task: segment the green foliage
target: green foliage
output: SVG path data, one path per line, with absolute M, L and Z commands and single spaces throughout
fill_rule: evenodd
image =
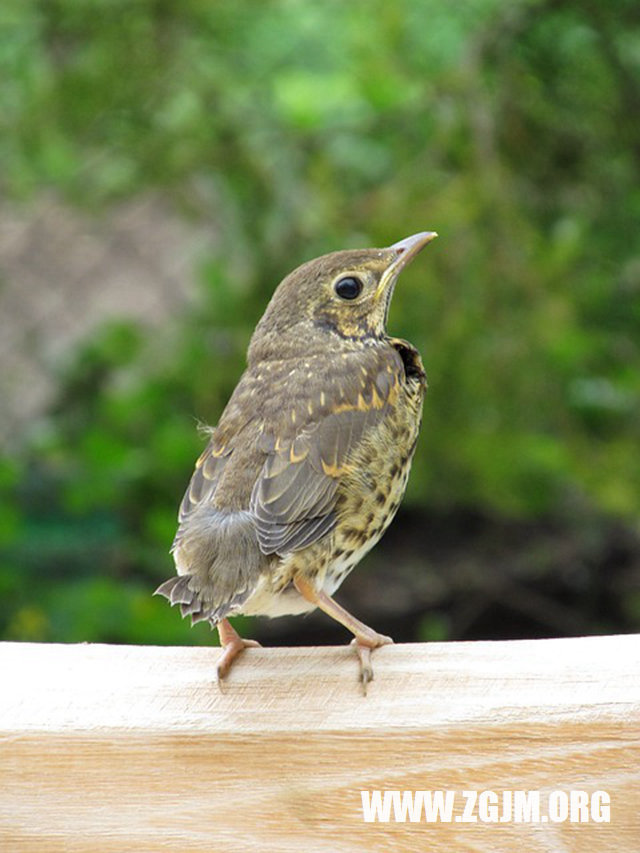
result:
M 493 0 L 314 3 L 310 0 L 146 2 L 9 1 L 0 14 L 2 194 L 26 200 L 45 187 L 92 211 L 150 189 L 170 195 L 186 216 L 212 222 L 216 240 L 200 272 L 200 305 L 159 337 L 127 324 L 112 325 L 83 346 L 64 379 L 58 402 L 18 455 L 0 459 L 0 487 L 9 499 L 1 517 L 0 621 L 7 636 L 23 638 L 202 641 L 147 592 L 172 569 L 166 553 L 175 527 L 175 507 L 201 446 L 195 418 L 214 423 L 239 375 L 248 337 L 277 281 L 296 263 L 339 247 L 387 244 L 416 231 L 435 228 L 442 236 L 403 277 L 392 308 L 391 329 L 415 342 L 423 353 L 431 385 L 408 499 L 443 507 L 470 504 L 528 517 L 587 505 L 633 517 L 640 507 L 640 293 L 639 86 L 640 42 L 633 5 Z M 426 635 L 443 631 L 425 623 Z

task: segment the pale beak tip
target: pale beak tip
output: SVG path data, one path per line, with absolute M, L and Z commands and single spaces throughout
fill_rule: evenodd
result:
M 426 232 L 419 232 L 393 244 L 391 248 L 403 253 L 405 252 L 416 253 L 428 243 L 438 236 L 437 232 L 432 231 Z

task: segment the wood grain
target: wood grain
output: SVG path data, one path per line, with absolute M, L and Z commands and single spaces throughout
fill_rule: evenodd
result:
M 251 649 L 237 663 L 221 693 L 212 679 L 218 649 L 0 644 L 1 699 L 0 706 L 0 851 L 113 851 L 300 851 L 374 851 L 517 851 L 523 853 L 640 850 L 640 635 L 531 641 L 402 645 L 382 648 L 374 654 L 376 677 L 365 699 L 358 687 L 355 655 L 347 648 Z M 464 790 L 540 790 L 543 805 L 552 790 L 607 791 L 611 798 L 610 823 L 461 823 Z M 452 823 L 363 822 L 361 791 L 383 790 L 454 790 L 456 806 Z

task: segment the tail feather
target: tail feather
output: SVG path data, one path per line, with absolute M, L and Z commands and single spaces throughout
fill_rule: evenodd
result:
M 190 575 L 174 576 L 163 583 L 155 590 L 154 595 L 158 594 L 167 598 L 173 607 L 174 604 L 189 604 L 193 599 L 194 593 L 189 587 Z
M 168 599 L 172 606 L 179 604 L 182 617 L 190 616 L 192 625 L 202 621 L 208 621 L 214 626 L 222 619 L 234 612 L 244 603 L 251 593 L 252 589 L 246 589 L 237 594 L 230 600 L 219 606 L 207 606 L 197 592 L 190 588 L 191 575 L 180 575 L 168 579 L 155 590 L 154 595 L 161 595 Z
M 194 594 L 190 602 L 180 602 L 180 611 L 183 618 L 189 615 L 192 615 L 202 610 L 202 605 L 198 597 Z
M 207 620 L 214 625 L 227 616 L 237 613 L 256 588 L 261 574 L 268 566 L 268 558 L 260 551 L 252 516 L 249 512 L 223 510 L 201 503 L 182 519 L 172 550 L 178 574 L 159 586 L 155 593 L 165 596 L 173 606 L 179 604 L 183 617 L 190 616 L 192 623 Z

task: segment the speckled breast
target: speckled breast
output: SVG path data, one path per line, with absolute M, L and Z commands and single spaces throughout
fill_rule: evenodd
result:
M 334 592 L 363 557 L 379 540 L 393 519 L 405 493 L 420 426 L 425 386 L 422 376 L 407 379 L 397 404 L 371 435 L 353 461 L 352 472 L 344 478 L 337 510 L 339 519 L 333 534 L 331 551 L 322 587 L 329 595 Z

